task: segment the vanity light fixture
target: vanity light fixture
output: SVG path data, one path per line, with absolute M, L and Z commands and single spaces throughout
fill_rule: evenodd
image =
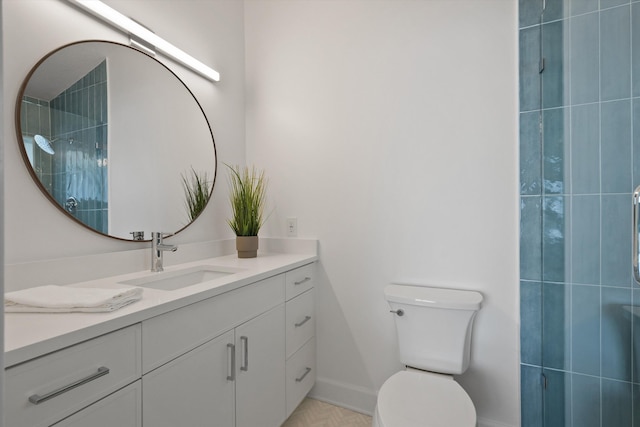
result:
M 205 77 L 216 82 L 220 80 L 220 74 L 214 70 L 165 40 L 138 23 L 117 11 L 99 0 L 67 0 L 77 5 L 114 26 L 131 34 L 145 41 L 153 46 L 160 51 Z

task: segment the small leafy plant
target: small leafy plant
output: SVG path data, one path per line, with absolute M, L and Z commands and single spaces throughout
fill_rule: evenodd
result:
M 209 199 L 211 190 L 211 185 L 206 172 L 200 173 L 191 168 L 191 173 L 186 175 L 181 173 L 182 182 L 185 196 L 185 204 L 190 222 L 196 219 L 204 209 Z
M 266 194 L 267 180 L 265 179 L 263 170 L 258 171 L 255 166 L 250 168 L 245 166 L 242 170 L 239 166 L 232 166 L 225 164 L 230 170 L 229 179 L 230 195 L 230 199 L 232 210 L 232 218 L 228 219 L 228 223 L 237 236 L 257 236 L 259 231 L 265 220 L 264 215 L 264 207 Z

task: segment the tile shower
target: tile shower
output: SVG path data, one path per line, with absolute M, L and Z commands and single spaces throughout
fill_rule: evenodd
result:
M 30 141 L 26 142 L 27 151 L 34 170 L 51 196 L 63 207 L 70 206 L 66 210 L 76 217 L 79 221 L 96 230 L 108 234 L 108 169 L 107 134 L 108 120 L 107 65 L 105 60 L 95 68 L 51 100 L 43 100 L 25 96 L 22 101 L 22 116 L 28 119 L 22 123 L 22 134 L 30 138 L 39 133 L 51 141 L 55 152 L 54 156 L 47 154 Z M 69 201 L 77 203 L 75 207 L 67 204 Z
M 634 307 L 640 305 L 640 288 L 632 279 L 631 205 L 633 189 L 640 181 L 640 2 L 617 0 L 546 0 L 544 13 L 542 0 L 520 0 L 519 32 L 520 56 L 520 177 L 521 237 L 520 250 L 521 370 L 522 426 L 640 426 L 640 318 L 634 315 Z

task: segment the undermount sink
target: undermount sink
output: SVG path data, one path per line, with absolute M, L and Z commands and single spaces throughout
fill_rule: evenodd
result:
M 161 290 L 175 290 L 213 280 L 239 272 L 239 270 L 230 268 L 206 265 L 202 265 L 181 270 L 158 273 L 153 275 L 131 280 L 119 282 L 121 284 L 151 288 Z

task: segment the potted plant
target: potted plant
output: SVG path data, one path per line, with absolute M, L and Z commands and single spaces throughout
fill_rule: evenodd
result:
M 189 177 L 185 174 L 181 174 L 182 181 L 185 198 L 185 205 L 190 222 L 195 220 L 205 208 L 209 200 L 211 192 L 210 183 L 206 172 L 200 173 L 191 168 L 191 173 Z
M 245 166 L 242 170 L 239 166 L 233 167 L 227 164 L 226 165 L 230 170 L 229 180 L 230 188 L 230 201 L 232 209 L 232 217 L 228 220 L 228 224 L 236 234 L 236 247 L 239 258 L 252 258 L 257 256 L 258 242 L 258 233 L 265 220 L 264 215 L 264 208 L 267 182 L 263 170 L 258 171 L 255 166 L 250 168 Z

